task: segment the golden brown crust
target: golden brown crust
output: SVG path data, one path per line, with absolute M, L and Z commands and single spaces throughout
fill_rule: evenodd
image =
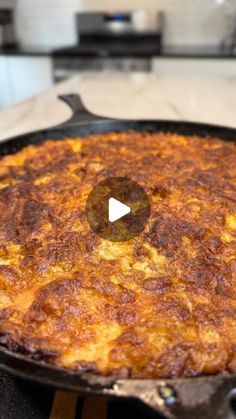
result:
M 91 371 L 99 373 L 146 378 L 151 377 L 187 377 L 205 374 L 214 374 L 223 370 L 236 372 L 236 149 L 235 143 L 212 138 L 185 137 L 173 134 L 126 132 L 94 135 L 84 139 L 66 139 L 56 142 L 49 140 L 40 145 L 27 147 L 14 155 L 1 159 L 0 175 L 0 343 L 13 351 L 19 351 L 31 357 L 71 369 Z M 124 176 L 136 181 L 145 188 L 152 201 L 152 210 L 149 224 L 140 236 L 128 242 L 116 243 L 105 241 L 95 235 L 88 227 L 84 212 L 86 199 L 93 186 L 109 176 Z

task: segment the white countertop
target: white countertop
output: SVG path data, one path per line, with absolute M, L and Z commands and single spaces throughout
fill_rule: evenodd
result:
M 52 126 L 62 122 L 70 117 L 71 112 L 67 105 L 57 99 L 58 94 L 75 93 L 80 93 L 88 109 L 97 114 L 110 117 L 134 119 L 170 119 L 212 123 L 236 128 L 236 76 L 208 76 L 187 74 L 159 76 L 154 74 L 140 73 L 127 74 L 101 73 L 89 73 L 79 75 L 55 86 L 51 89 L 13 107 L 0 110 L 0 140 L 14 136 L 22 133 Z

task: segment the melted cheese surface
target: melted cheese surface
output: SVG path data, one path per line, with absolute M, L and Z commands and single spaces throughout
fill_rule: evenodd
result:
M 236 371 L 236 144 L 213 138 L 186 137 L 175 134 L 124 132 L 94 135 L 85 139 L 79 138 L 57 141 L 49 140 L 39 145 L 27 146 L 17 153 L 1 158 L 0 173 L 0 343 L 13 351 L 19 351 L 28 356 L 71 369 L 90 371 L 105 375 L 110 374 L 126 377 L 185 377 L 216 373 L 223 370 Z M 127 176 L 143 186 L 151 199 L 152 207 L 149 224 L 141 235 L 130 241 L 119 243 L 108 242 L 98 237 L 90 230 L 85 217 L 85 202 L 92 188 L 106 177 Z

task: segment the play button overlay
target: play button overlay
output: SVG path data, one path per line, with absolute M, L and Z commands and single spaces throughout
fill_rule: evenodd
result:
M 108 217 L 109 222 L 114 222 L 118 220 L 131 212 L 131 208 L 124 204 L 114 198 L 109 198 Z
M 144 189 L 138 184 L 129 178 L 119 177 L 111 177 L 97 184 L 89 194 L 86 205 L 86 215 L 90 228 L 98 235 L 104 239 L 115 242 L 127 241 L 140 234 L 144 229 L 150 217 L 150 201 Z

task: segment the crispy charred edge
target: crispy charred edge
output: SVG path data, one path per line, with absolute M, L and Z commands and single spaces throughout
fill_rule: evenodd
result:
M 91 361 L 91 362 L 81 360 L 81 361 L 77 362 L 75 366 L 73 367 L 73 371 L 83 373 L 91 373 L 96 375 L 105 376 L 111 376 L 119 378 L 132 378 L 132 368 L 127 367 L 123 366 L 119 368 L 113 368 L 109 369 L 106 371 L 101 373 L 101 372 L 98 368 L 96 362 Z
M 10 333 L 0 329 L 0 350 L 4 348 L 10 351 L 12 355 L 17 354 L 23 355 L 27 359 L 39 362 L 56 367 L 60 367 L 56 361 L 61 356 L 55 350 L 35 349 L 29 346 L 33 343 L 22 342 L 18 341 L 12 337 Z M 86 373 L 106 377 L 111 376 L 115 378 L 126 379 L 130 379 L 135 378 L 132 368 L 125 366 L 109 369 L 105 372 L 101 372 L 97 366 L 96 362 L 90 361 L 85 361 L 81 360 L 74 365 L 74 367 L 66 370 L 73 371 L 79 373 Z M 184 377 L 181 373 L 179 376 L 174 377 L 170 374 L 161 377 L 157 376 L 151 378 L 156 379 L 164 379 L 183 378 L 187 379 L 191 378 L 211 376 L 215 376 L 219 374 L 236 374 L 235 356 L 226 366 L 225 368 L 214 373 L 207 373 L 203 372 Z
M 32 343 L 22 341 L 14 339 L 9 332 L 4 330 L 0 330 L 0 348 L 4 348 L 8 350 L 13 354 L 20 354 L 25 356 L 29 359 L 42 362 L 51 364 L 55 364 L 55 360 L 58 358 L 59 354 L 55 351 L 51 350 L 39 349 L 35 349 L 32 347 Z
M 9 332 L 0 329 L 0 350 L 4 348 L 10 351 L 12 355 L 17 354 L 23 355 L 27 359 L 41 362 L 45 364 L 57 366 L 56 361 L 59 355 L 56 351 L 52 351 L 43 349 L 36 349 L 30 348 L 30 345 L 25 342 L 20 342 L 13 338 Z M 132 372 L 130 368 L 124 367 L 112 369 L 102 374 L 101 373 L 98 368 L 96 362 L 89 362 L 80 360 L 71 370 L 75 372 L 82 373 L 89 373 L 97 375 L 107 376 L 111 376 L 119 378 L 131 378 Z
M 10 351 L 12 355 L 17 354 L 23 355 L 27 359 L 38 361 L 50 365 L 59 366 L 56 362 L 60 356 L 56 351 L 50 350 L 40 349 L 36 349 L 32 348 L 32 342 L 28 342 L 18 339 L 12 337 L 11 333 L 5 330 L 0 330 L 0 350 L 4 348 Z M 96 362 L 91 362 L 80 360 L 73 368 L 69 369 L 79 373 L 89 373 L 97 375 L 108 376 L 113 376 L 119 378 L 132 378 L 132 370 L 129 368 L 124 366 L 124 367 L 110 369 L 105 373 L 101 373 L 97 366 Z

